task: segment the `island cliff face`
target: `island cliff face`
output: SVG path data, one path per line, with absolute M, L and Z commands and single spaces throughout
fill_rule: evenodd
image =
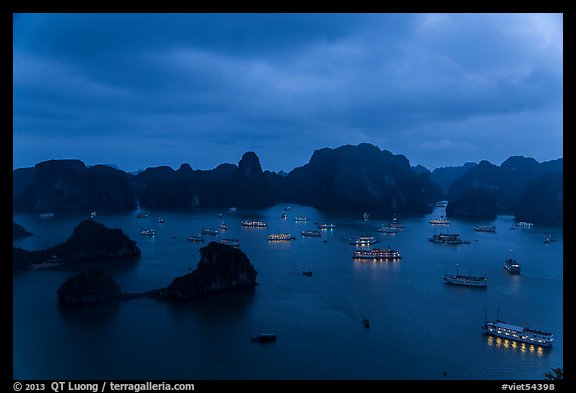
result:
M 35 212 L 39 213 L 67 211 L 72 212 L 84 212 L 88 215 L 92 211 L 115 211 L 132 210 L 136 208 L 136 203 L 129 180 L 129 175 L 123 171 L 103 165 L 88 167 L 80 160 L 52 160 L 39 163 L 32 168 L 27 168 L 14 171 L 13 182 L 13 206 L 15 211 Z
M 48 248 L 44 250 L 32 251 L 28 251 L 21 248 L 13 247 L 13 260 L 14 270 L 26 269 L 32 265 L 45 262 L 55 262 L 88 261 L 108 259 L 115 259 L 137 257 L 141 256 L 141 251 L 137 246 L 135 241 L 131 239 L 119 229 L 112 229 L 108 228 L 102 224 L 90 219 L 86 219 L 78 224 L 74 229 L 71 237 L 65 241 L 53 247 Z
M 256 280 L 257 272 L 243 251 L 237 248 L 211 241 L 207 246 L 200 248 L 201 258 L 195 270 L 188 274 L 174 279 L 166 288 L 155 291 L 153 297 L 159 300 L 175 302 L 186 302 L 205 295 L 237 289 L 253 287 L 257 285 Z

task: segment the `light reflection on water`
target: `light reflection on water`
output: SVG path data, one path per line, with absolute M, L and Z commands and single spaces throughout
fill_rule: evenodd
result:
M 78 266 L 29 272 L 14 277 L 14 367 L 20 378 L 59 378 L 215 379 L 440 379 L 444 370 L 454 379 L 539 379 L 552 368 L 562 367 L 562 256 L 563 238 L 561 228 L 509 229 L 513 217 L 503 215 L 485 225 L 497 225 L 497 233 L 478 233 L 473 230 L 476 221 L 451 219 L 450 233 L 459 233 L 472 244 L 456 246 L 433 244 L 427 240 L 437 230 L 427 222 L 440 214 L 435 212 L 422 217 L 398 217 L 406 227 L 391 235 L 376 231 L 392 217 L 380 217 L 374 213 L 365 222 L 361 213 L 323 213 L 309 207 L 293 205 L 286 220 L 281 219 L 284 204 L 272 208 L 228 213 L 223 209 L 151 210 L 149 216 L 138 220 L 135 213 L 98 214 L 96 220 L 112 228 L 121 228 L 143 251 L 138 262 L 103 264 L 125 292 L 137 292 L 165 286 L 175 277 L 189 272 L 198 263 L 200 247 L 223 237 L 237 239 L 258 272 L 259 284 L 250 295 L 226 294 L 187 305 L 173 305 L 147 300 L 127 302 L 109 310 L 63 314 L 57 311 L 55 291 L 66 278 L 82 269 Z M 555 347 L 544 351 L 484 336 L 481 327 L 486 311 L 494 314 L 499 307 L 505 320 L 554 331 Z M 29 249 L 45 248 L 66 239 L 83 216 L 59 215 L 45 221 L 34 215 L 18 214 L 14 220 L 35 234 L 14 244 Z M 400 252 L 401 261 L 354 260 L 350 240 L 368 234 L 380 241 L 374 248 L 391 248 Z M 456 265 L 489 278 L 486 290 L 447 286 L 442 282 L 446 269 L 454 270 Z M 223 220 L 230 228 L 197 244 L 186 239 L 206 227 L 217 227 Z M 502 266 L 511 248 L 522 266 L 521 275 L 509 275 Z M 322 230 L 320 237 L 300 237 L 301 230 L 316 229 L 316 222 L 335 222 L 336 229 Z M 268 346 L 254 345 L 249 339 L 265 332 L 278 333 L 278 342 Z M 285 242 L 267 242 L 270 233 L 292 233 L 297 239 Z M 242 227 L 241 220 L 260 219 L 269 223 L 267 228 Z M 551 233 L 556 242 L 544 244 L 540 232 Z M 155 237 L 140 236 L 141 229 L 156 229 Z M 307 216 L 307 223 L 293 221 L 295 216 Z M 363 316 L 371 320 L 369 330 L 362 325 Z M 303 276 L 302 271 L 313 271 L 313 276 Z M 157 223 L 158 215 L 163 217 L 164 224 Z

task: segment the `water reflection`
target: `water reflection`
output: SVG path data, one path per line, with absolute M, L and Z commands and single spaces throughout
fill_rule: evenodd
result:
M 504 350 L 516 351 L 527 354 L 534 355 L 538 357 L 543 357 L 546 350 L 542 347 L 530 344 L 522 343 L 512 340 L 504 339 L 499 337 L 487 336 L 487 342 L 489 346 Z

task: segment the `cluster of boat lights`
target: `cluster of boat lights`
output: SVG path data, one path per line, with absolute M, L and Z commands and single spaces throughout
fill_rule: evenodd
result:
M 524 352 L 534 352 L 541 356 L 544 348 L 552 345 L 552 334 L 526 329 L 521 331 L 517 329 L 505 329 L 493 324 L 484 324 L 484 328 L 488 334 L 488 345 L 493 346 L 518 349 Z M 361 247 L 353 252 L 353 261 L 378 263 L 383 261 L 388 262 L 398 262 L 401 258 L 400 253 L 388 247 L 387 249 L 369 248 L 374 244 L 379 242 L 372 236 L 365 235 L 355 239 L 351 244 Z M 434 242 L 461 244 L 470 242 L 461 240 L 457 234 L 441 234 L 429 239 Z M 332 230 L 336 228 L 335 223 L 316 223 L 318 230 L 308 230 L 302 231 L 302 236 L 321 236 L 320 230 Z M 267 236 L 269 241 L 286 241 L 296 239 L 289 233 L 274 233 Z M 245 220 L 241 222 L 243 227 L 263 228 L 267 227 L 267 222 L 255 220 Z M 377 231 L 387 233 L 384 229 L 396 231 L 396 229 L 405 227 L 398 223 L 395 217 L 393 222 L 386 227 L 384 225 Z M 495 232 L 495 226 L 483 226 L 474 227 L 475 231 L 488 232 Z M 239 241 L 235 239 L 220 239 L 221 243 L 228 244 L 235 247 L 239 247 Z M 441 217 L 441 219 L 430 220 L 431 224 L 449 225 L 449 221 Z M 140 231 L 142 235 L 154 237 L 156 232 L 152 229 Z M 202 234 L 218 234 L 217 230 L 203 228 Z M 517 227 L 532 228 L 532 223 L 518 222 Z M 193 241 L 204 241 L 199 234 L 188 238 Z M 300 216 L 295 218 L 295 222 L 307 222 L 307 217 Z M 506 261 L 519 265 L 511 257 Z M 223 222 L 220 226 L 221 229 L 229 229 Z M 536 333 L 536 339 L 525 332 Z M 284 211 L 282 218 L 286 219 Z M 368 219 L 365 213 L 364 220 Z
M 540 346 L 533 344 L 528 344 L 510 339 L 500 338 L 501 337 L 488 336 L 487 341 L 489 346 L 495 346 L 499 348 L 507 348 L 518 349 L 524 352 L 528 352 L 535 353 L 539 356 L 542 356 L 544 352 L 544 348 Z

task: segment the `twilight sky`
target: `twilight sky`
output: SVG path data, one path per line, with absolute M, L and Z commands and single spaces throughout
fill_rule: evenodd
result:
M 397 154 L 404 154 L 412 165 L 422 165 L 430 169 L 486 160 L 498 165 L 512 155 L 523 155 L 541 162 L 563 157 L 563 18 L 561 14 L 107 14 L 19 14 L 14 16 L 13 65 L 13 167 L 28 167 L 48 159 L 77 158 L 89 165 L 111 162 L 127 172 L 165 164 L 176 169 L 184 162 L 196 169 L 211 169 L 222 163 L 237 163 L 245 151 L 255 151 L 264 170 L 289 171 L 308 162 L 315 149 L 367 142 Z

